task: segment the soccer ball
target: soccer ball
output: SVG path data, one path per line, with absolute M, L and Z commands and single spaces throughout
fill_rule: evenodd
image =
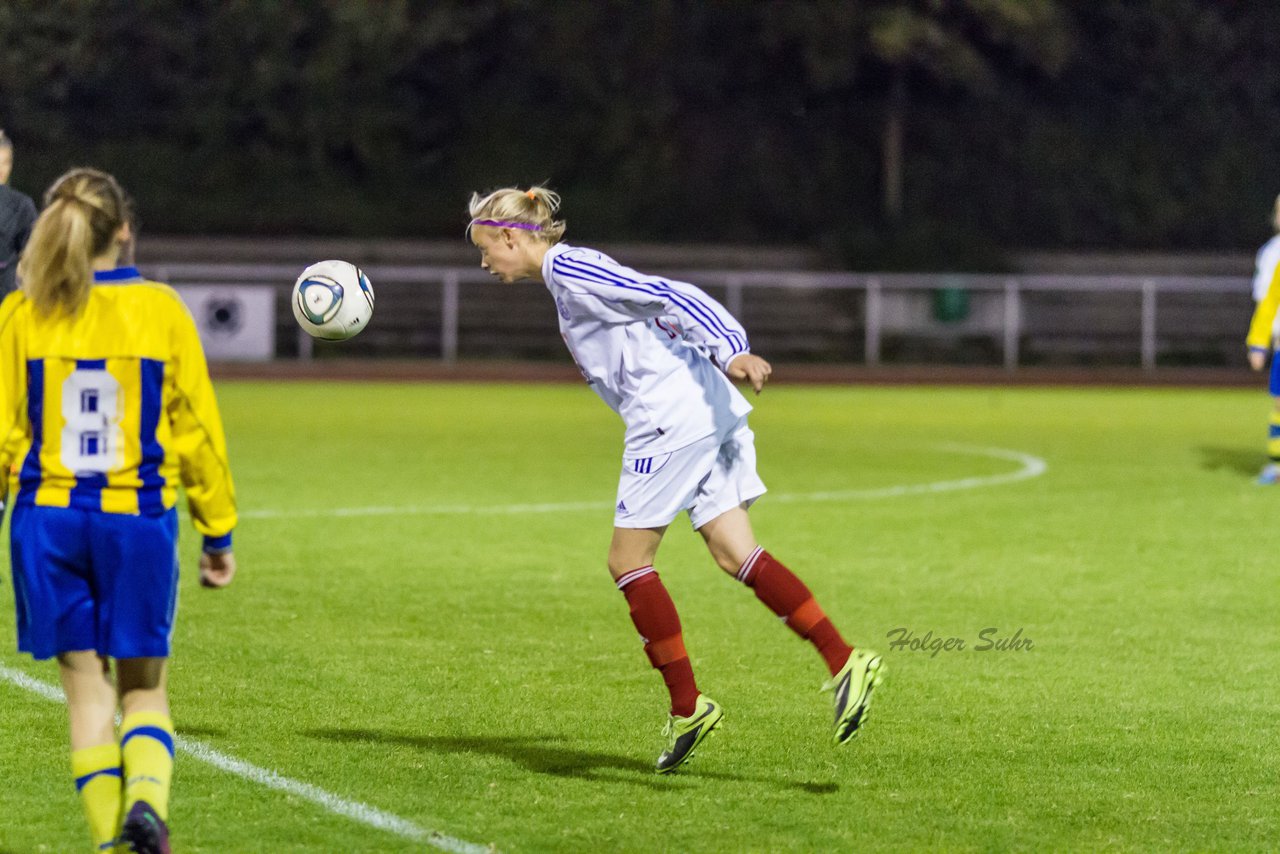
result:
M 326 340 L 344 340 L 353 337 L 363 329 L 371 317 L 374 303 L 374 292 L 367 276 L 353 264 L 339 260 L 327 260 L 308 266 L 295 282 L 291 301 L 293 313 L 299 325 L 311 336 Z

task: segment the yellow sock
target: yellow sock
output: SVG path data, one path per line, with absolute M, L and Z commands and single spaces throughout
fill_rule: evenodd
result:
M 125 717 L 120 727 L 120 741 L 125 775 L 124 788 L 124 811 L 125 815 L 139 800 L 148 803 L 164 821 L 168 820 L 168 805 L 174 753 L 173 728 L 169 716 L 158 712 L 134 712 Z
M 112 851 L 121 821 L 122 787 L 121 752 L 119 745 L 113 742 L 73 751 L 71 755 L 72 771 L 89 826 L 94 846 L 99 850 Z
M 1267 453 L 1269 458 L 1273 461 L 1280 461 L 1280 412 L 1274 411 L 1270 414 L 1269 421 L 1269 436 L 1267 444 Z

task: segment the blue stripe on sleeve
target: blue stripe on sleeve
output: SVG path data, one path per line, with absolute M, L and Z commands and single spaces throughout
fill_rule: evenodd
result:
M 224 553 L 231 550 L 232 546 L 232 534 L 228 533 L 221 536 L 204 536 L 202 544 L 202 550 L 207 554 L 215 554 Z
M 163 361 L 142 358 L 139 363 L 141 387 L 140 439 L 141 447 L 141 461 L 139 467 L 140 488 L 138 492 L 138 507 L 141 514 L 151 516 L 158 515 L 164 510 L 162 490 L 166 480 L 159 474 L 159 469 L 164 460 L 165 453 L 156 436 L 160 415 L 163 379 L 165 365 Z
M 661 296 L 665 294 L 692 314 L 702 319 L 712 333 L 718 333 L 734 347 L 739 346 L 734 342 L 741 337 L 730 331 L 720 320 L 714 309 L 706 305 L 693 296 L 677 292 L 666 282 L 659 280 L 660 284 L 651 284 L 628 278 L 617 272 L 603 268 L 585 261 L 577 260 L 571 261 L 563 256 L 553 259 L 553 268 L 556 262 L 563 261 L 566 267 L 576 271 L 585 276 L 597 275 L 600 282 L 630 289 L 635 289 Z M 695 310 L 686 300 L 698 306 L 702 311 Z
M 729 330 L 721 321 L 715 310 L 693 296 L 675 291 L 668 283 L 656 284 L 642 283 L 584 261 L 570 261 L 564 256 L 557 256 L 553 261 L 553 269 L 560 265 L 559 272 L 568 277 L 590 282 L 609 284 L 629 290 L 635 290 L 657 296 L 665 296 L 703 322 L 710 332 L 725 340 L 738 352 L 746 350 L 746 343 L 742 336 Z
M 714 331 L 718 331 L 732 344 L 734 338 L 741 338 L 721 322 L 720 318 L 713 308 L 698 300 L 694 296 L 677 292 L 668 282 L 659 279 L 657 285 L 652 285 L 628 278 L 619 273 L 603 268 L 585 261 L 573 261 L 588 269 L 598 271 L 603 275 L 610 275 L 641 288 L 650 287 L 656 288 L 660 292 L 667 292 L 674 301 L 679 297 L 693 302 L 708 313 L 709 317 L 704 317 Z
M 27 403 L 28 417 L 31 427 L 31 444 L 22 466 L 19 477 L 19 490 L 15 502 L 22 505 L 33 505 L 36 492 L 41 485 L 42 473 L 40 458 L 42 448 L 43 428 L 44 384 L 44 360 L 36 359 L 27 361 L 28 398 Z

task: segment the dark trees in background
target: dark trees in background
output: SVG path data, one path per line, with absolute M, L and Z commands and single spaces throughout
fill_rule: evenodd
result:
M 709 2 L 590 0 L 476 0 L 449 2 L 172 2 L 18 0 L 0 5 L 0 122 L 18 145 L 14 185 L 34 193 L 68 165 L 90 163 L 116 171 L 138 195 L 148 231 L 457 237 L 470 190 L 546 180 L 563 192 L 575 240 L 642 239 L 819 244 L 856 266 L 991 266 L 1012 248 L 1244 249 L 1265 239 L 1271 201 L 1280 189 L 1280 63 L 1280 5 L 1268 0 L 920 0 Z

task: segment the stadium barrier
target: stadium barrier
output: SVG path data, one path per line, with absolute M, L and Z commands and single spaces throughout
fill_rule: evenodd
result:
M 701 270 L 661 272 L 666 277 L 694 282 L 722 301 L 746 326 L 757 350 L 780 359 L 868 364 L 931 362 L 1002 365 L 1011 372 L 1024 365 L 1137 365 L 1152 371 L 1159 365 L 1237 366 L 1244 363 L 1243 341 L 1252 306 L 1247 276 L 1015 275 Z M 540 286 L 501 285 L 476 267 L 372 265 L 365 267 L 377 294 L 375 319 L 359 337 L 337 345 L 313 341 L 294 326 L 288 296 L 299 267 L 268 263 L 164 263 L 142 267 L 145 274 L 178 286 L 272 286 L 276 293 L 276 357 L 309 359 L 331 355 L 429 358 L 451 363 L 461 358 L 563 358 L 553 307 Z

